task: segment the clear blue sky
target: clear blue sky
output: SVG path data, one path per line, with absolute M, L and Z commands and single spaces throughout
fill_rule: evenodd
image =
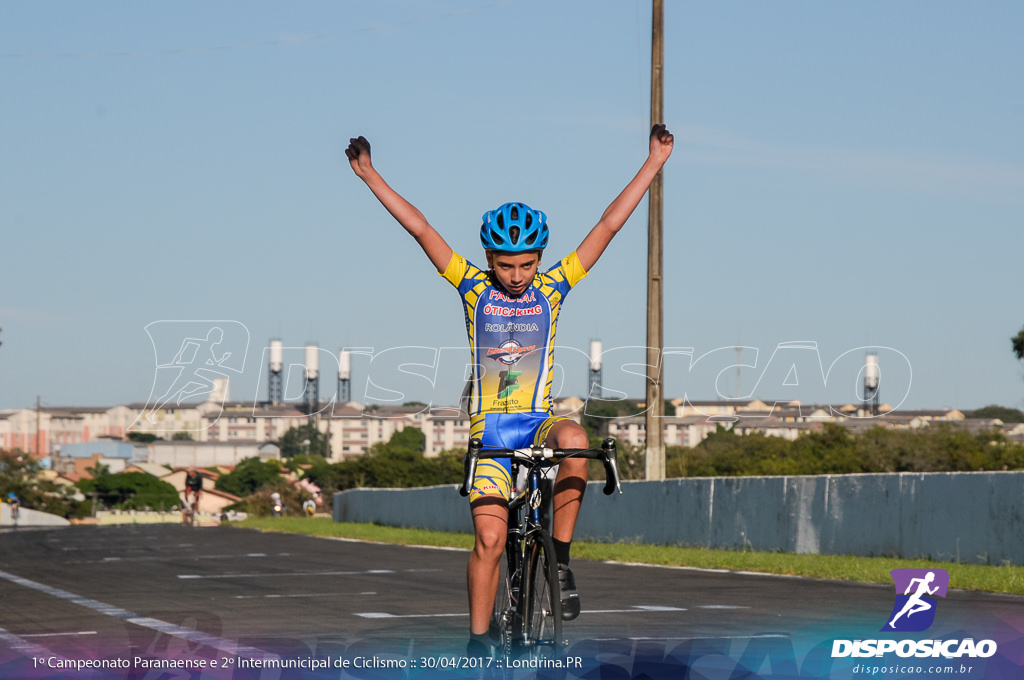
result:
M 507 200 L 521 200 L 547 212 L 553 231 L 549 263 L 574 248 L 645 159 L 648 126 L 650 2 L 519 1 L 174 2 L 7 0 L 0 7 L 0 409 L 51 405 L 108 405 L 145 400 L 153 387 L 156 361 L 146 326 L 161 320 L 231 320 L 249 329 L 247 362 L 232 384 L 232 398 L 256 398 L 264 345 L 277 336 L 288 345 L 391 347 L 465 347 L 462 313 L 454 292 L 348 168 L 342 152 L 349 136 L 364 134 L 373 144 L 375 164 L 389 182 L 423 211 L 456 250 L 479 262 L 479 215 Z M 666 0 L 665 121 L 676 136 L 675 152 L 665 170 L 666 344 L 702 354 L 738 344 L 760 350 L 742 376 L 743 391 L 762 398 L 850 401 L 864 345 L 884 346 L 882 399 L 914 408 L 1024 406 L 1022 368 L 1012 355 L 1010 339 L 1023 325 L 1024 107 L 1024 4 L 1017 2 L 700 3 Z M 585 352 L 592 337 L 610 348 L 645 345 L 646 202 L 591 273 L 567 299 L 557 344 Z M 784 387 L 786 371 L 769 361 L 780 342 L 815 341 L 824 367 L 853 350 L 825 386 L 799 363 L 801 388 Z M 728 349 L 689 370 L 678 356 L 669 366 L 665 394 L 711 400 Z M 433 393 L 415 378 L 402 398 L 454 403 L 459 388 L 458 370 L 445 367 Z M 641 357 L 623 349 L 604 365 L 608 387 L 642 397 L 643 381 L 618 365 Z M 584 391 L 586 363 L 564 351 L 567 395 Z M 356 360 L 354 397 L 361 397 L 367 366 Z M 735 379 L 725 374 L 718 389 L 733 397 Z

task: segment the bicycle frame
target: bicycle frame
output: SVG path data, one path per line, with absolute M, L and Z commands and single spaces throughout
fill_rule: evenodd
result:
M 541 508 L 544 498 L 539 498 L 540 502 L 532 502 L 540 493 L 540 476 L 539 468 L 529 469 L 526 487 L 510 500 L 508 508 L 508 524 L 506 546 L 506 559 L 509 567 L 510 581 L 514 581 L 520 573 L 524 556 L 524 540 L 530 533 L 543 529 Z M 513 464 L 513 478 L 517 477 L 518 464 Z
M 544 526 L 542 508 L 548 499 L 542 488 L 543 471 L 570 457 L 579 457 L 602 460 L 606 474 L 605 494 L 621 493 L 614 440 L 606 439 L 601 449 L 556 450 L 540 447 L 513 450 L 505 449 L 483 450 L 479 440 L 473 439 L 466 460 L 466 476 L 460 494 L 467 496 L 474 480 L 477 464 L 480 459 L 511 458 L 512 476 L 518 486 L 508 504 L 508 520 L 505 553 L 505 580 L 500 582 L 492 624 L 497 624 L 501 637 L 500 644 L 507 654 L 515 644 L 533 653 L 539 645 L 559 649 L 564 642 L 561 638 L 561 609 L 557 597 L 557 574 L 553 563 L 553 544 L 550 534 Z M 540 577 L 546 586 L 538 590 L 537 572 L 540 568 L 549 571 Z M 519 472 L 525 466 L 527 483 L 520 489 Z

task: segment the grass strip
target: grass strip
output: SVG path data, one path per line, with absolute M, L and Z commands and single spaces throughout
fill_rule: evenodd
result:
M 912 560 L 895 558 L 727 551 L 675 546 L 661 546 L 633 543 L 600 543 L 573 541 L 573 558 L 642 564 L 742 571 L 891 585 L 890 570 L 898 568 L 942 568 L 950 574 L 950 587 L 965 590 L 1024 595 L 1024 566 L 973 565 L 925 560 Z M 408 545 L 421 545 L 472 549 L 473 535 L 363 524 L 338 523 L 326 518 L 287 518 L 254 518 L 230 524 L 234 526 L 269 532 L 297 533 L 325 537 L 334 537 Z

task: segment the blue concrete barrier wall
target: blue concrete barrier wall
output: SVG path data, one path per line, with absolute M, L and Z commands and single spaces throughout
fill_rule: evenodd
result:
M 609 542 L 630 541 L 654 544 L 819 554 L 918 557 L 978 564 L 1024 564 L 1024 471 L 973 473 L 914 473 L 787 477 L 747 477 L 676 479 L 659 482 L 625 482 L 623 495 L 604 496 L 597 483 L 589 485 L 575 537 Z M 451 485 L 418 489 L 358 489 L 335 494 L 334 520 L 463 532 L 471 532 L 468 504 Z

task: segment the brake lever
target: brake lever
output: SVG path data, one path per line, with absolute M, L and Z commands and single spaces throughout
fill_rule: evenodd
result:
M 463 484 L 458 491 L 463 498 L 469 495 L 475 478 L 475 474 L 482 444 L 479 439 L 473 438 L 470 441 L 465 461 L 465 476 Z
M 605 495 L 611 495 L 614 491 L 618 491 L 619 495 L 623 493 L 621 486 L 619 472 L 617 464 L 617 454 L 614 438 L 606 438 L 603 443 L 602 448 L 604 452 L 603 462 L 606 474 L 606 483 L 603 490 Z

